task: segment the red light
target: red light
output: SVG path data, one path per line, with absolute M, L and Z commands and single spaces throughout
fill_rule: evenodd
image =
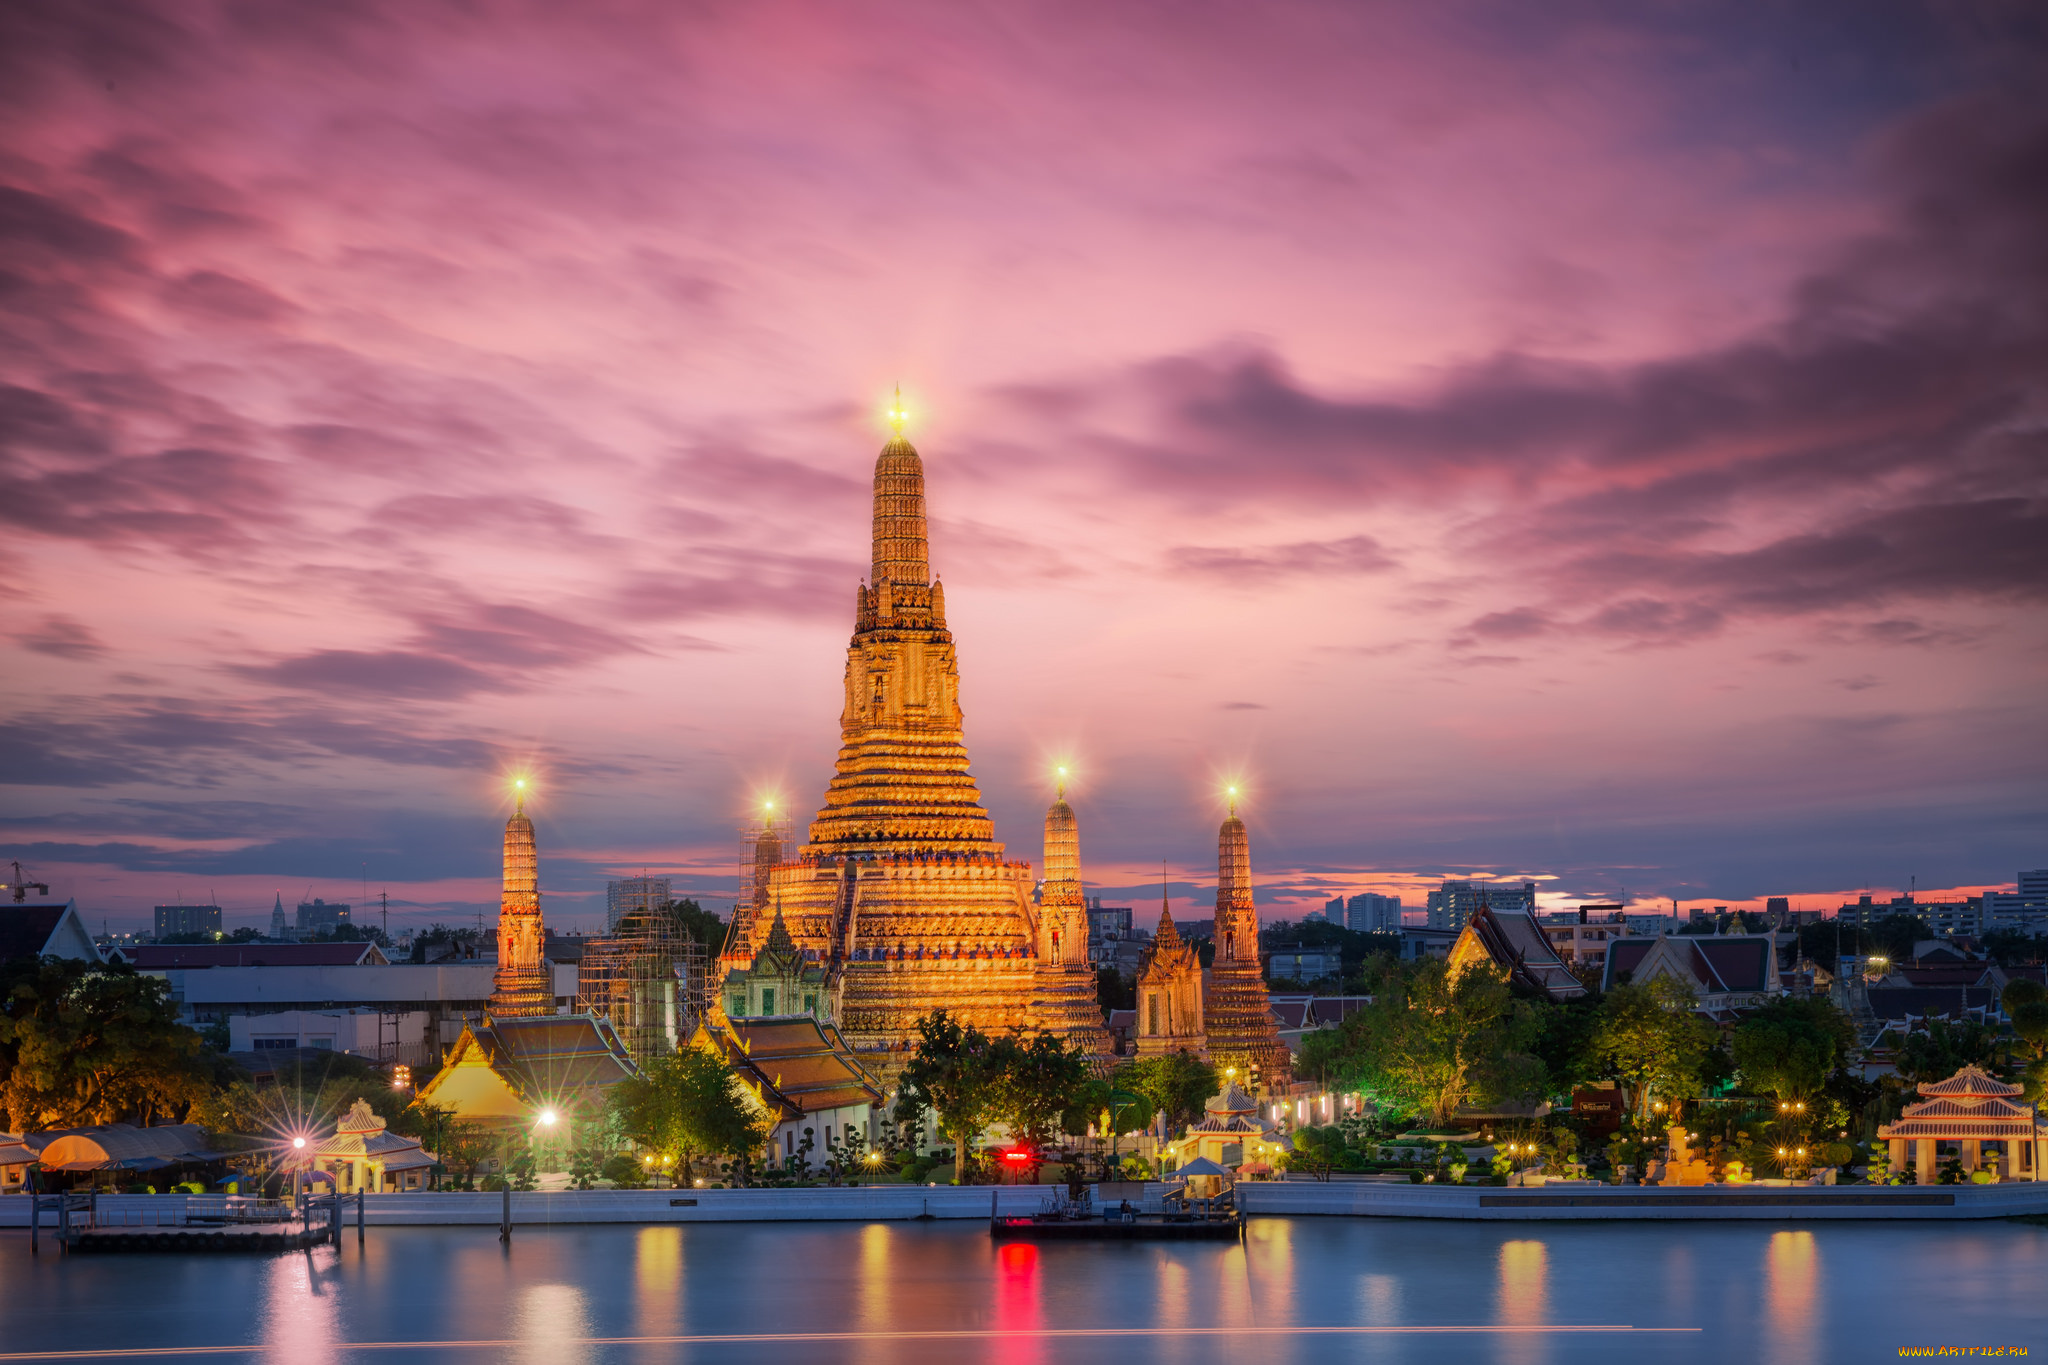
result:
M 1028 1163 L 1031 1159 L 1031 1155 L 1028 1151 L 1012 1150 L 1004 1153 L 1004 1160 L 1017 1163 Z

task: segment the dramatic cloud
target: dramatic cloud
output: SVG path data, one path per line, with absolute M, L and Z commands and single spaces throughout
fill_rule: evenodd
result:
M 499 1 L 293 7 L 111 3 L 0 11 L 0 622 L 13 646 L 0 718 L 0 826 L 88 900 L 134 911 L 173 873 L 218 876 L 251 897 L 271 882 L 361 875 L 372 849 L 431 906 L 487 900 L 487 879 L 505 772 L 535 772 L 554 914 L 614 872 L 661 865 L 695 889 L 725 886 L 737 814 L 769 790 L 805 806 L 830 772 L 855 587 L 868 570 L 869 468 L 898 381 L 928 467 L 933 565 L 945 578 L 979 780 L 1018 856 L 1032 856 L 1049 754 L 1073 759 L 1093 878 L 1137 887 L 1161 856 L 1201 895 L 1222 780 L 1244 784 L 1269 906 L 1464 868 L 1551 868 L 1566 892 L 1749 896 L 1886 879 L 1981 884 L 2038 862 L 2045 743 L 2036 679 L 2048 634 L 2048 48 L 2028 7 L 1810 5 L 1796 11 L 1298 3 L 1156 15 L 1097 5 L 1001 12 L 949 5 L 549 8 Z

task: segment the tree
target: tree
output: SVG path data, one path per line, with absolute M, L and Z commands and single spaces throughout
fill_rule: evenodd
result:
M 1286 1160 L 1287 1170 L 1309 1174 L 1318 1180 L 1328 1182 L 1331 1171 L 1345 1164 L 1350 1155 L 1343 1130 L 1336 1125 L 1326 1127 L 1306 1126 L 1296 1129 L 1292 1136 L 1292 1151 Z
M 2023 1051 L 2036 1062 L 2048 1058 L 2048 989 L 2033 980 L 2022 978 L 2009 981 L 2002 994 L 2001 1002 Z
M 724 1058 L 704 1048 L 690 1047 L 655 1058 L 637 1075 L 615 1085 L 607 1101 L 624 1135 L 656 1155 L 674 1160 L 680 1183 L 690 1181 L 697 1159 L 725 1155 L 742 1156 L 765 1140 L 765 1122 L 752 1108 L 736 1074 Z
M 1924 1020 L 1900 1041 L 1895 1055 L 1898 1075 L 1909 1083 L 1931 1082 L 1946 1079 L 1967 1064 L 1989 1068 L 2001 1051 L 1996 1030 L 1973 1018 L 1955 1022 L 1939 1017 Z
M 137 974 L 129 965 L 48 958 L 8 963 L 0 988 L 0 1102 L 9 1130 L 22 1133 L 128 1120 L 146 1125 L 162 1118 L 179 1118 L 206 1093 L 211 1077 L 201 1058 L 203 1043 L 199 1033 L 178 1023 L 167 981 Z
M 674 930 L 678 935 L 704 945 L 715 954 L 723 945 L 728 928 L 727 922 L 716 914 L 705 910 L 693 899 L 686 898 L 668 902 L 664 908 Z
M 1797 999 L 1783 996 L 1766 1004 L 1736 1026 L 1730 1045 L 1734 1064 L 1748 1086 L 1775 1094 L 1781 1102 L 1815 1096 L 1856 1042 L 1853 1021 L 1824 998 Z
M 1331 1042 L 1319 1045 L 1310 1059 L 1351 1087 L 1374 1090 L 1413 1111 L 1425 1112 L 1436 1125 L 1447 1125 L 1456 1109 L 1477 1097 L 1517 1097 L 1540 1087 L 1543 1066 L 1526 1051 L 1536 1029 L 1532 1006 L 1513 999 L 1504 972 L 1491 964 L 1473 964 L 1454 974 L 1443 961 L 1430 960 L 1408 964 L 1389 963 L 1374 984 L 1374 1003 L 1346 1019 Z
M 1061 1129 L 1060 1118 L 1072 1110 L 1091 1078 L 1085 1054 L 1047 1031 L 1027 1037 L 1015 1035 L 997 1040 L 991 1051 L 999 1082 L 995 1106 L 996 1118 L 1007 1124 L 1014 1136 L 1035 1148 L 1045 1148 Z
M 1183 1050 L 1167 1056 L 1142 1059 L 1125 1065 L 1115 1073 L 1114 1082 L 1118 1088 L 1135 1092 L 1145 1097 L 1156 1112 L 1165 1114 L 1169 1128 L 1178 1129 L 1198 1119 L 1203 1114 L 1207 1099 L 1218 1092 L 1218 1073 L 1215 1067 Z
M 1591 993 L 1559 1002 L 1543 1002 L 1535 1009 L 1531 1052 L 1543 1065 L 1550 1094 L 1564 1096 L 1605 1074 L 1595 1043 L 1600 1021 L 1601 996 Z
M 897 1119 L 916 1123 L 927 1108 L 935 1114 L 940 1129 L 954 1141 L 956 1153 L 954 1184 L 971 1183 L 972 1161 L 977 1139 L 992 1124 L 1003 1101 L 1003 1077 L 1000 1057 L 995 1055 L 994 1041 L 975 1027 L 957 1022 L 943 1008 L 918 1020 L 919 1047 L 899 1079 Z
M 1631 982 L 1618 985 L 1605 996 L 1592 1045 L 1604 1068 L 1621 1080 L 1638 1120 L 1647 1120 L 1653 1094 L 1680 1100 L 1698 1095 L 1715 1038 L 1714 1026 L 1694 1013 L 1692 989 L 1672 976 L 1660 976 L 1648 984 Z
M 1996 929 L 1986 933 L 1982 940 L 1985 951 L 1999 965 L 2006 967 L 2041 963 L 2048 955 L 2048 937 L 2037 936 L 2021 929 Z

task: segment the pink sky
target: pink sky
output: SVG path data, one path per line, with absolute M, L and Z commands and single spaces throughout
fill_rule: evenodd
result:
M 396 928 L 492 900 L 505 772 L 531 765 L 549 905 L 567 923 L 611 874 L 663 870 L 710 897 L 729 890 L 740 821 L 765 792 L 814 808 L 834 750 L 841 656 L 866 555 L 867 481 L 897 381 L 924 457 L 977 774 L 1012 852 L 1035 859 L 1053 761 L 1071 762 L 1090 882 L 1148 905 L 1164 858 L 1181 909 L 1211 904 L 1221 782 L 1243 781 L 1265 914 L 1294 914 L 1342 891 L 1423 889 L 1444 875 L 1541 876 L 1551 896 L 1829 904 L 1856 888 L 1995 886 L 2048 861 L 2044 389 L 2048 353 L 2048 63 L 2022 6 L 1951 26 L 1945 10 L 1849 5 L 1731 21 L 1711 7 L 1552 6 L 680 6 L 14 7 L 0 21 L 0 608 L 11 644 L 0 688 L 0 851 L 118 927 L 175 895 L 219 897 L 231 923 L 262 920 L 273 895 L 393 893 Z

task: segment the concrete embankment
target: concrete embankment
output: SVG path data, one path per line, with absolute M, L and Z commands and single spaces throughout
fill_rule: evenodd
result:
M 1550 1186 L 1534 1188 L 1288 1181 L 1239 1185 L 1239 1198 L 1247 1215 L 1369 1217 L 1483 1220 L 1859 1220 L 1878 1219 L 1961 1220 L 2048 1214 L 2048 1182 L 1922 1187 L 1719 1187 L 1666 1189 L 1658 1187 Z M 572 1224 L 791 1221 L 898 1221 L 914 1219 L 988 1219 L 994 1210 L 1006 1216 L 1026 1216 L 1049 1206 L 1057 1195 L 1054 1186 L 961 1187 L 875 1186 L 857 1188 L 523 1192 L 511 1196 L 514 1228 Z M 365 1203 L 365 1223 L 371 1227 L 445 1225 L 498 1226 L 504 1210 L 501 1192 L 372 1194 Z M 182 1195 L 104 1195 L 98 1202 L 108 1222 L 180 1226 Z M 0 1228 L 28 1228 L 29 1199 L 0 1195 Z M 1161 1186 L 1152 1183 L 1136 1206 L 1157 1212 Z M 355 1221 L 352 1204 L 344 1213 L 345 1227 Z
M 1481 1220 L 1865 1220 L 1878 1219 L 1961 1220 L 2048 1214 L 2048 1181 L 1923 1187 L 1803 1186 L 1618 1187 L 1598 1185 L 1549 1185 L 1531 1188 L 1380 1183 L 1288 1181 L 1239 1185 L 1239 1200 L 1248 1215 L 1306 1215 Z

